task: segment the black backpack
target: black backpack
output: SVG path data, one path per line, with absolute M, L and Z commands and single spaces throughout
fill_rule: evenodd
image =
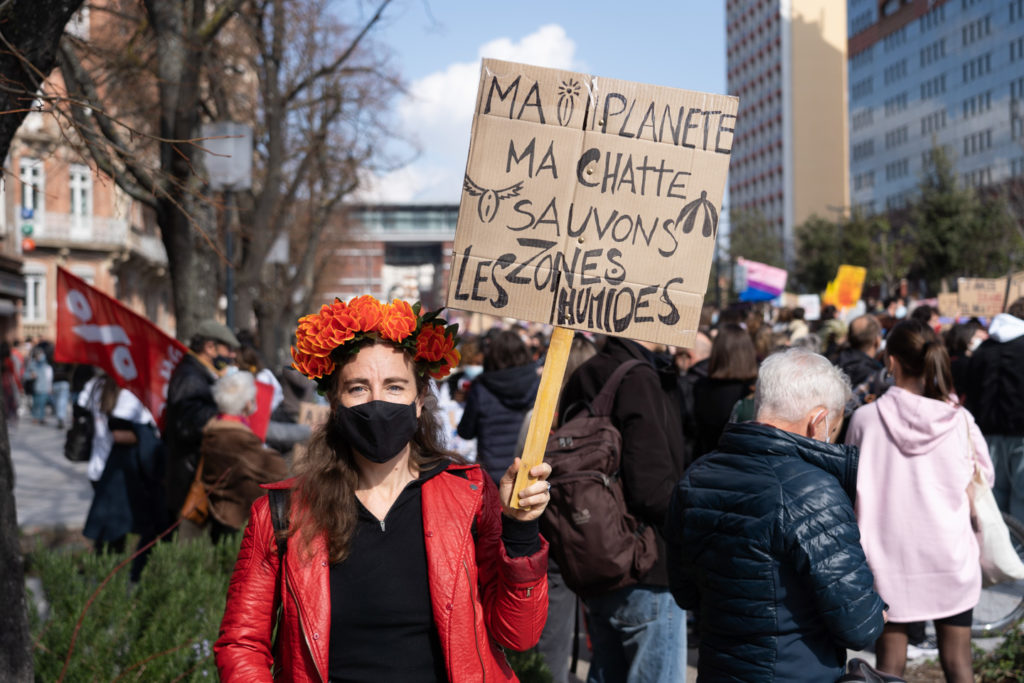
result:
M 544 459 L 552 466 L 550 501 L 540 521 L 542 533 L 550 544 L 550 551 L 561 571 L 567 586 L 580 596 L 597 595 L 637 583 L 653 566 L 658 557 L 654 531 L 628 512 L 619 475 L 622 439 L 610 416 L 618 387 L 628 371 L 644 362 L 632 359 L 618 367 L 589 406 L 568 420 L 549 437 Z

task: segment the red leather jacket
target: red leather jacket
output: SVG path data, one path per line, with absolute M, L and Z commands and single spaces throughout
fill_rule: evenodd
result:
M 451 683 L 466 681 L 517 681 L 499 646 L 522 651 L 537 644 L 547 616 L 547 542 L 541 539 L 542 549 L 530 557 L 508 558 L 501 540 L 501 506 L 494 482 L 476 466 L 453 465 L 425 482 L 422 488 L 422 511 L 432 606 Z M 228 592 L 226 609 L 215 650 L 221 681 L 271 681 L 274 661 L 278 668 L 277 681 L 327 681 L 330 621 L 329 561 L 324 538 L 317 538 L 307 553 L 295 537 L 288 547 L 284 565 L 283 613 L 276 653 L 270 652 L 278 559 L 267 497 L 263 495 L 253 505 Z M 273 487 L 288 488 L 292 482 L 283 482 Z

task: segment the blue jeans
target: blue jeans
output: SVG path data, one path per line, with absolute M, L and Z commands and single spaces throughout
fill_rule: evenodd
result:
M 1024 522 L 1024 436 L 988 435 L 986 439 L 995 471 L 995 484 L 993 494 L 1001 510 Z
M 634 585 L 603 595 L 585 599 L 588 615 L 588 623 L 593 649 L 593 658 L 589 670 L 588 683 L 665 683 L 686 680 L 686 613 L 677 606 L 668 588 L 645 585 Z
M 62 425 L 66 424 L 69 418 L 68 411 L 70 392 L 70 383 L 66 381 L 55 381 L 53 384 L 53 395 L 54 409 L 57 420 Z

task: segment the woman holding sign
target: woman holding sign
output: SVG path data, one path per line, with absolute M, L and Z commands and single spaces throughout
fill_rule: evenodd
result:
M 521 491 L 518 510 L 507 506 L 519 465 L 518 459 L 508 468 L 498 487 L 476 466 L 465 465 L 443 448 L 428 378 L 442 379 L 458 361 L 454 326 L 399 299 L 388 305 L 364 295 L 346 302 L 337 301 L 298 321 L 293 367 L 314 380 L 331 403 L 327 424 L 314 435 L 306 456 L 295 464 L 296 478 L 273 487 L 290 490 L 286 550 L 278 547 L 268 498 L 259 498 L 253 507 L 230 586 L 216 655 L 222 681 L 272 680 L 272 673 L 289 680 L 515 681 L 500 647 L 523 650 L 536 644 L 547 616 L 547 544 L 538 534 L 537 520 L 548 503 L 548 464 L 536 465 L 530 473 L 541 480 Z

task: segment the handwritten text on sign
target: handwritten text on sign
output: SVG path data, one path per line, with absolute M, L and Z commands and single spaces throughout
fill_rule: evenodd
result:
M 736 117 L 737 99 L 484 59 L 456 238 L 448 297 L 450 307 L 684 346 L 693 340 L 711 264 Z

